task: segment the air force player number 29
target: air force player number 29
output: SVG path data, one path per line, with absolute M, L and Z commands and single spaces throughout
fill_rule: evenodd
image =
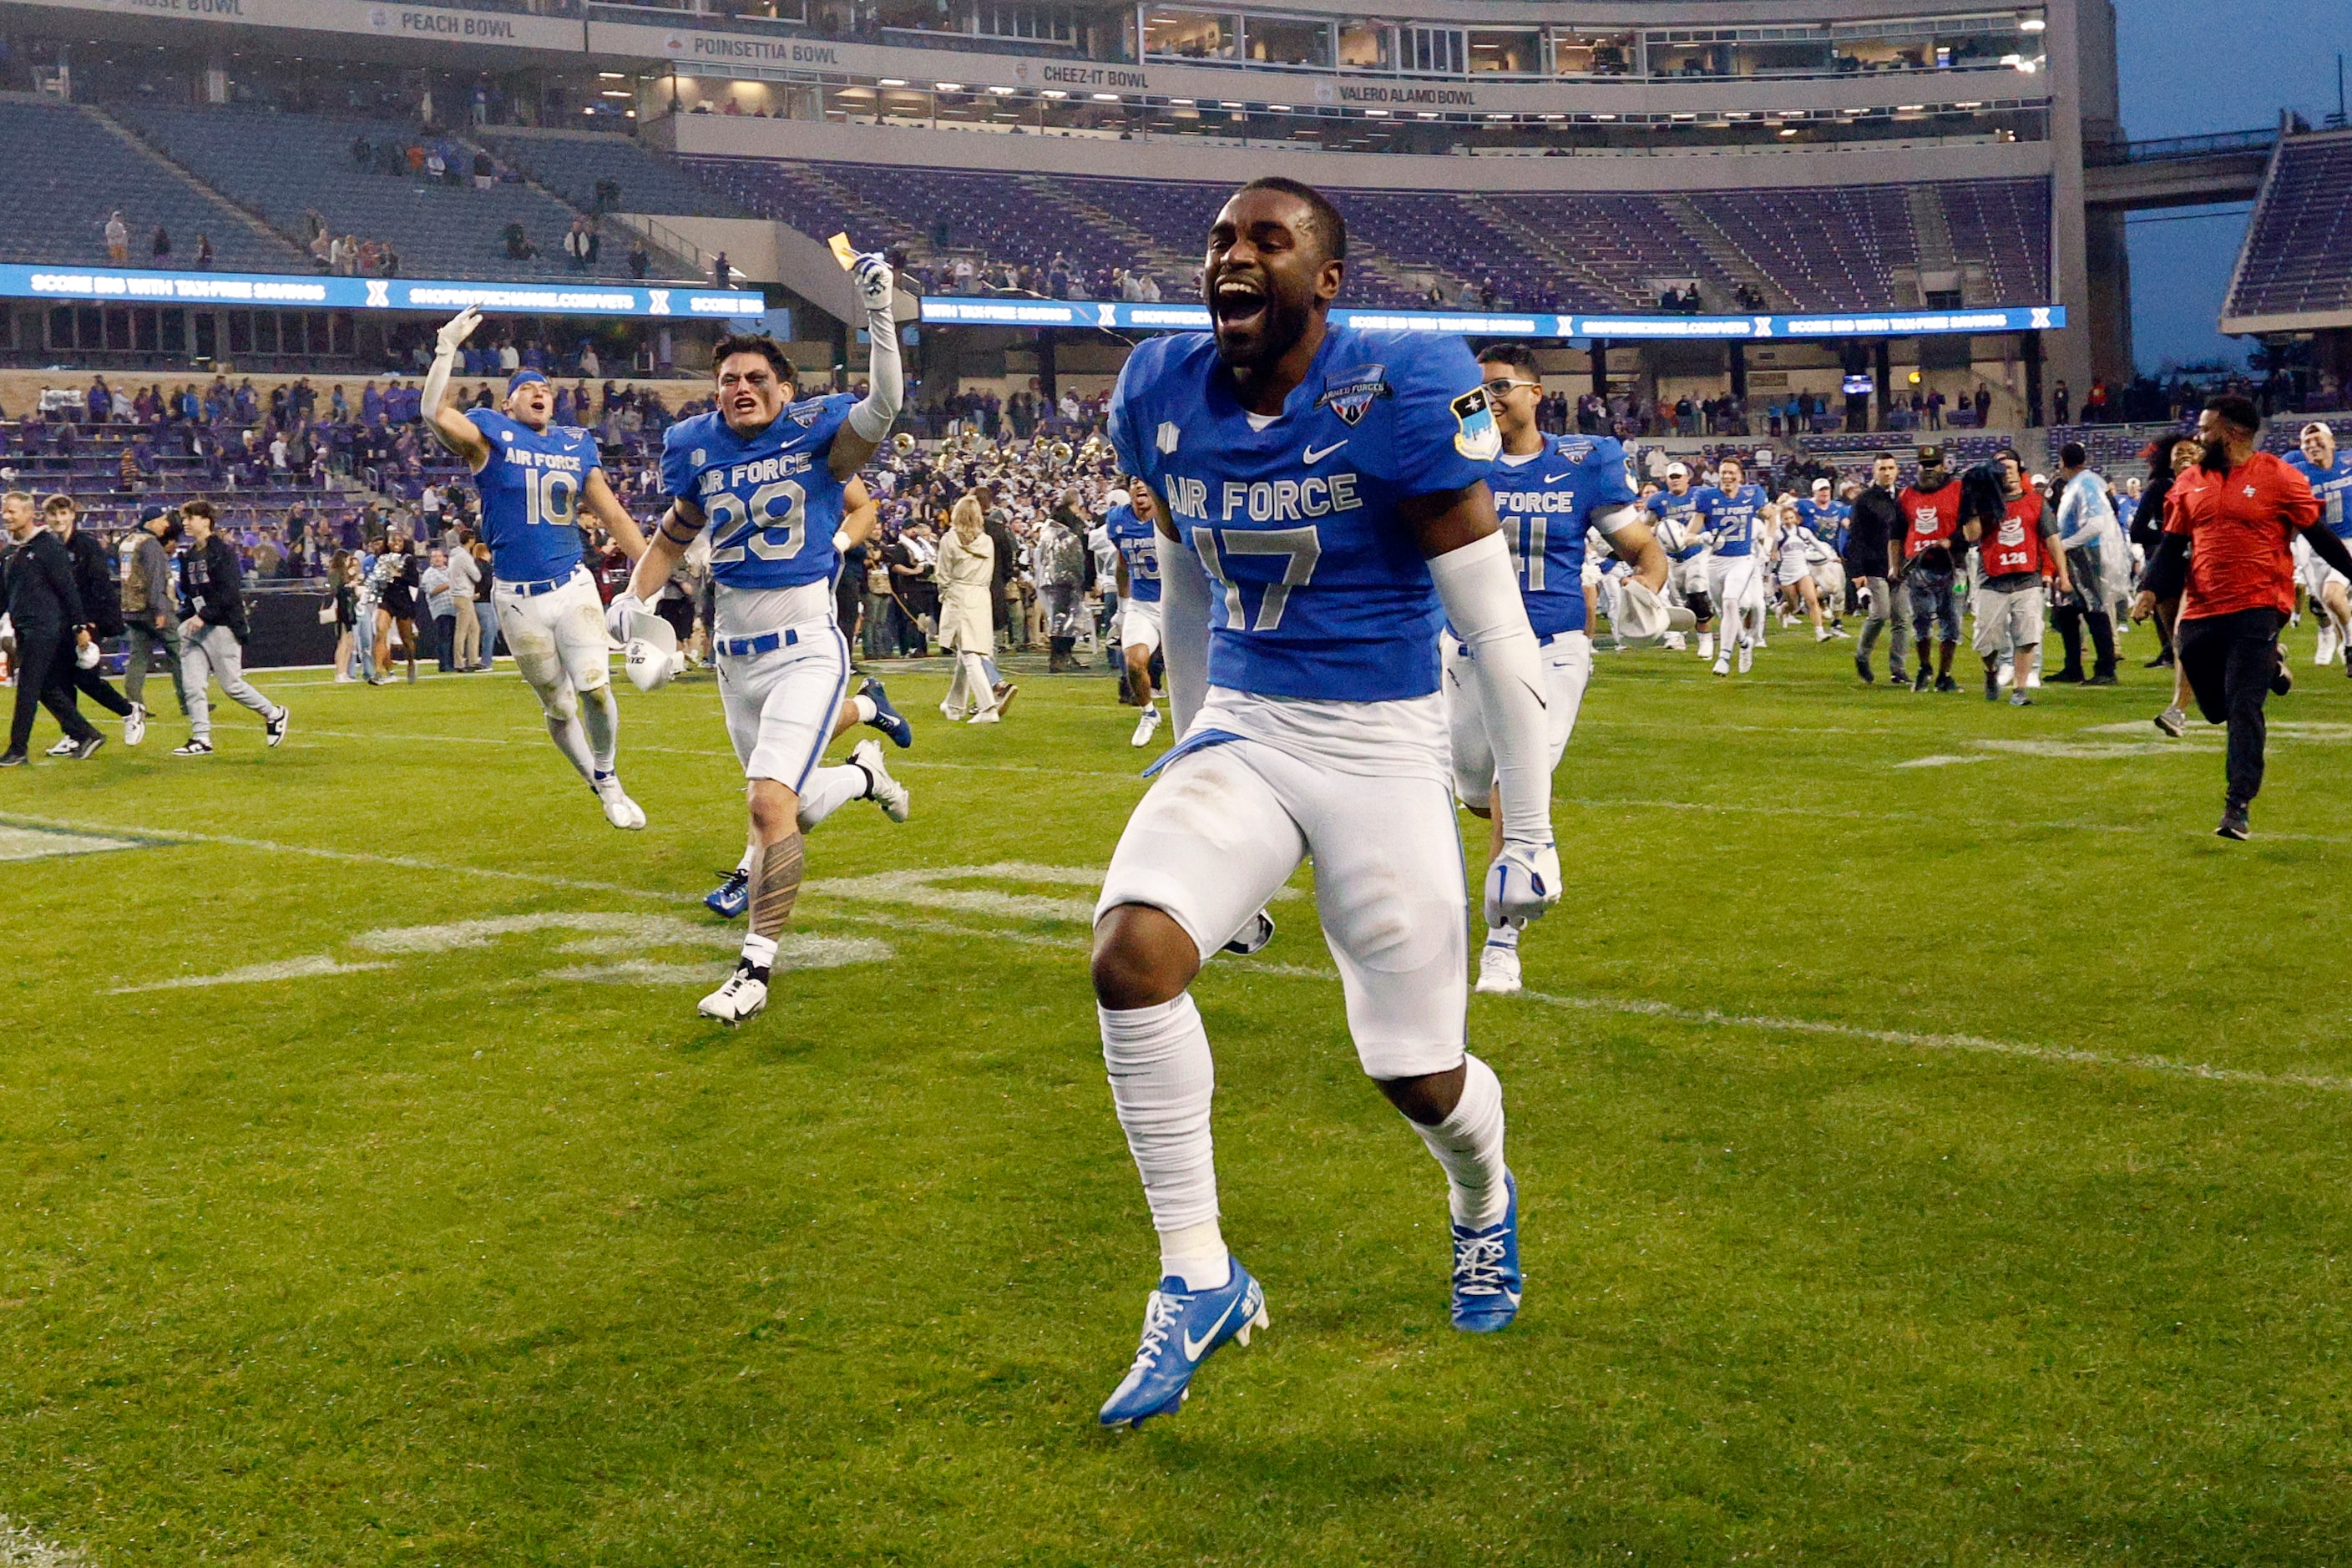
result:
M 706 468 L 697 482 L 697 500 L 711 529 L 713 564 L 733 563 L 751 557 L 770 562 L 797 559 L 807 541 L 806 494 L 798 476 L 807 474 L 817 453 L 795 452 L 722 468 Z

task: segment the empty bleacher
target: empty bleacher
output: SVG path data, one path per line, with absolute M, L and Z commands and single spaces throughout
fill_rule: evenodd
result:
M 277 113 L 230 108 L 162 108 L 140 105 L 117 111 L 154 146 L 232 200 L 260 214 L 280 235 L 301 236 L 306 211 L 317 211 L 333 233 L 386 239 L 394 244 L 404 275 L 507 278 L 562 276 L 572 270 L 561 244 L 577 211 L 521 184 L 502 182 L 479 191 L 471 183 L 472 147 L 453 139 L 467 178 L 446 184 L 368 172 L 353 159 L 352 143 L 362 135 L 373 143 L 415 141 L 420 133 L 405 121 Z M 500 237 L 509 223 L 519 221 L 541 254 L 531 260 L 509 260 Z M 596 271 L 614 277 L 625 273 L 625 248 L 608 240 Z
M 121 209 L 129 230 L 132 263 L 148 265 L 153 228 L 161 223 L 173 242 L 172 266 L 193 266 L 200 233 L 211 239 L 216 269 L 282 272 L 299 268 L 305 258 L 144 152 L 86 110 L 68 104 L 13 98 L 0 100 L 0 156 L 9 173 L 0 183 L 0 260 L 104 263 L 109 259 L 102 230 L 111 211 Z
M 2286 138 L 2280 147 L 2258 198 L 2223 318 L 2242 318 L 2352 310 L 2352 132 Z
M 751 216 L 741 205 L 705 187 L 678 162 L 650 152 L 627 136 L 611 133 L 509 131 L 480 132 L 474 138 L 500 159 L 579 208 L 593 208 L 599 181 L 611 180 L 620 192 L 613 211 L 727 218 Z
M 1143 266 L 1163 270 L 1159 257 L 1195 255 L 1229 184 L 944 170 L 877 164 L 693 157 L 684 160 L 696 183 L 752 211 L 820 237 L 847 227 L 924 257 L 977 249 L 991 259 L 1041 268 L 1056 252 L 1089 270 Z M 1680 225 L 1666 200 L 1649 195 L 1334 189 L 1360 260 L 1349 285 L 1349 303 L 1392 307 L 1423 302 L 1394 280 L 1428 275 L 1492 287 L 1496 301 L 1521 310 L 1617 310 L 1654 309 L 1660 279 L 1697 280 L 1727 299 L 1741 280 Z M 1921 264 L 1906 186 L 1874 185 L 1837 189 L 1698 192 L 1681 198 L 1801 310 L 1894 310 L 1917 301 L 1898 296 L 1896 276 Z M 1957 260 L 1986 273 L 2002 303 L 2035 303 L 2050 299 L 2048 186 L 2038 179 L 1947 183 L 1931 187 L 1948 216 Z M 1075 196 L 1150 243 L 1157 257 L 1110 229 L 1040 220 L 1056 196 Z

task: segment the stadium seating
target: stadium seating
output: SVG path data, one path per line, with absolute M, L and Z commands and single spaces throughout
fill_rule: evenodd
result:
M 377 142 L 414 141 L 419 133 L 407 122 L 220 109 L 161 108 L 142 105 L 118 111 L 156 146 L 233 200 L 258 212 L 282 235 L 299 237 L 306 211 L 318 211 L 333 232 L 390 240 L 399 253 L 404 275 L 513 278 L 564 276 L 572 270 L 561 247 L 575 210 L 519 184 L 502 182 L 480 191 L 470 183 L 440 184 L 364 172 L 356 165 L 351 149 L 357 136 Z M 500 237 L 509 224 L 519 221 L 541 255 L 530 260 L 509 260 Z M 609 277 L 625 273 L 625 247 L 607 243 L 596 271 Z M 469 176 L 472 148 L 457 142 Z
M 1165 257 L 1197 254 L 1209 215 L 1231 191 L 1223 184 L 941 170 L 891 165 L 693 157 L 684 160 L 698 184 L 758 213 L 818 236 L 848 226 L 904 247 L 919 260 L 962 250 L 1041 269 L 1056 251 L 1090 271 L 1141 265 L 1165 274 Z M 1741 281 L 1683 228 L 1666 200 L 1645 195 L 1334 190 L 1362 265 L 1349 280 L 1350 302 L 1393 307 L 1423 302 L 1402 280 L 1433 273 L 1443 282 L 1490 285 L 1497 303 L 1523 310 L 1617 310 L 1654 309 L 1660 279 L 1697 279 L 1727 298 Z M 1921 265 L 1906 186 L 1877 185 L 1825 190 L 1699 192 L 1685 199 L 1801 310 L 1898 309 L 1895 273 Z M 1946 212 L 1958 261 L 1983 268 L 2003 303 L 2038 302 L 2049 299 L 2047 185 L 2030 179 L 1941 184 L 1931 188 Z M 1073 196 L 1150 243 L 1156 256 L 1108 228 L 1038 217 Z
M 614 211 L 729 218 L 751 216 L 741 205 L 702 186 L 678 162 L 649 152 L 631 138 L 613 133 L 536 132 L 526 134 L 492 131 L 475 138 L 500 159 L 575 205 L 587 210 L 595 205 L 597 182 L 611 179 L 620 191 Z
M 2222 316 L 2231 318 L 2342 310 L 2352 305 L 2352 132 L 2285 139 L 2269 173 L 2250 224 L 2237 275 Z
M 0 260 L 106 262 L 103 229 L 111 210 L 120 209 L 131 232 L 131 258 L 147 265 L 152 231 L 160 222 L 173 241 L 173 265 L 192 266 L 200 233 L 211 239 L 216 269 L 281 272 L 308 266 L 292 247 L 258 230 L 79 106 L 0 99 L 0 160 L 5 160 L 9 177 L 0 180 Z

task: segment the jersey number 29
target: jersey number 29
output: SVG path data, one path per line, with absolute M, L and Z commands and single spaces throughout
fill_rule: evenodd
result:
M 713 532 L 713 563 L 743 561 L 747 552 L 762 560 L 780 561 L 798 556 L 806 538 L 804 489 L 798 482 L 787 479 L 766 484 L 753 491 L 747 501 L 730 491 L 720 490 L 709 498 L 707 515 Z

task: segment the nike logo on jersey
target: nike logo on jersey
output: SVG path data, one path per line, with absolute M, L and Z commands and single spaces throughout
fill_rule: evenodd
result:
M 1196 1362 L 1214 1340 L 1218 1332 L 1235 1310 L 1241 1305 L 1243 1298 L 1237 1295 L 1203 1336 L 1196 1340 L 1188 1330 L 1181 1335 L 1181 1348 L 1187 1362 Z
M 1305 465 L 1312 466 L 1349 443 L 1344 439 L 1318 449 L 1310 444 L 1303 452 L 1302 458 Z
M 1572 471 L 1557 474 L 1549 474 L 1542 476 L 1540 482 L 1547 484 L 1556 483 L 1571 477 Z

